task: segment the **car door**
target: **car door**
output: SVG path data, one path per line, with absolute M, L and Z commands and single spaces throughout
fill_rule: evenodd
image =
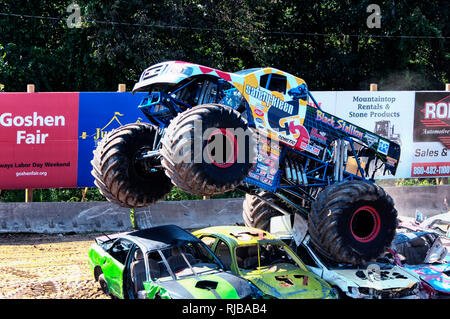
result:
M 123 299 L 123 273 L 128 255 L 133 245 L 131 241 L 124 239 L 117 239 L 114 243 L 107 251 L 112 258 L 102 258 L 101 263 L 102 271 L 108 284 L 109 290 L 115 295 Z

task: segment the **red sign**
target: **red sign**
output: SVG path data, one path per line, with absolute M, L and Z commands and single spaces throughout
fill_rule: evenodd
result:
M 0 188 L 8 189 L 21 188 L 25 185 L 29 188 L 71 187 L 76 187 L 77 181 L 78 102 L 79 98 L 79 93 L 0 93 Z
M 416 92 L 415 105 L 414 132 L 414 142 L 441 142 L 445 147 L 450 148 L 450 94 L 447 92 Z
M 450 174 L 450 163 L 448 162 L 436 162 L 434 163 L 413 163 L 412 166 L 411 176 L 414 177 L 424 177 L 445 176 L 449 176 Z

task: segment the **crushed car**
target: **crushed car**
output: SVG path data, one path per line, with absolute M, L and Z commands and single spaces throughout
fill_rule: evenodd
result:
M 338 264 L 319 254 L 310 243 L 310 239 L 307 235 L 300 245 L 296 247 L 296 252 L 309 269 L 338 289 L 341 297 L 364 299 L 427 299 L 430 297 L 428 287 L 416 276 L 405 270 L 401 267 L 379 257 L 376 261 L 358 267 L 348 264 Z
M 325 280 L 338 291 L 340 298 L 367 299 L 417 299 L 415 298 L 427 299 L 430 297 L 429 286 L 424 282 L 415 274 L 406 270 L 401 267 L 396 265 L 389 259 L 382 257 L 378 258 L 373 262 L 368 263 L 364 265 L 355 266 L 350 264 L 339 264 L 323 255 L 311 244 L 311 240 L 305 229 L 299 229 L 294 222 L 294 228 L 290 220 L 279 216 L 271 217 L 270 228 L 271 234 L 280 238 L 293 249 L 310 271 Z
M 215 254 L 222 262 L 228 270 L 246 279 L 258 288 L 263 298 L 291 299 L 334 299 L 338 297 L 336 291 L 325 281 L 307 269 L 303 263 L 285 243 L 267 232 L 255 228 L 239 226 L 218 226 L 201 229 L 192 233 L 203 241 Z
M 201 240 L 176 225 L 166 225 L 125 233 L 98 237 L 89 252 L 89 262 L 95 280 L 99 282 L 103 291 L 111 297 L 129 299 L 236 299 L 258 298 L 258 290 L 244 279 L 225 271 L 225 267 L 220 261 Z
M 442 243 L 438 233 L 424 231 L 414 232 L 403 229 L 400 229 L 393 241 L 391 254 L 395 262 L 400 266 L 419 275 L 421 279 L 427 282 L 433 288 L 433 297 L 440 298 L 450 298 L 450 256 L 446 247 Z
M 399 228 L 407 229 L 410 231 L 425 231 L 434 232 L 438 234 L 443 237 L 441 239 L 447 241 L 445 242 L 450 242 L 450 211 L 445 213 L 438 214 L 428 217 L 424 216 L 420 211 L 416 211 L 414 221 L 404 217 L 399 217 Z

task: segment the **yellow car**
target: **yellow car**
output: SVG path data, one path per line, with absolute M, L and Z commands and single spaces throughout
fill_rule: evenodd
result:
M 248 280 L 260 290 L 261 296 L 265 298 L 294 299 L 334 299 L 338 298 L 336 291 L 325 281 L 308 270 L 295 253 L 281 240 L 267 232 L 256 228 L 237 226 L 219 226 L 200 229 L 192 233 L 202 240 L 215 254 L 222 262 L 226 269 Z

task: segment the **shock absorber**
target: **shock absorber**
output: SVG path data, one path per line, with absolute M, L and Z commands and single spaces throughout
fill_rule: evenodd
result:
M 347 145 L 345 141 L 340 139 L 339 139 L 335 141 L 335 144 L 333 152 L 334 174 L 334 181 L 339 182 L 343 180 L 344 165 L 345 165 L 347 158 Z
M 304 168 L 301 162 L 300 162 L 295 158 L 291 158 L 288 156 L 286 156 L 284 162 L 285 178 L 289 181 L 294 184 L 299 184 L 308 185 L 308 182 L 306 174 L 304 170 Z

